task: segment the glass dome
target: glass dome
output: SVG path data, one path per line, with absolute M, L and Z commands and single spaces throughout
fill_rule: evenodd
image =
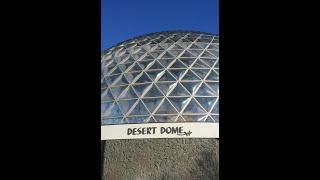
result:
M 121 43 L 107 50 L 102 54 L 101 61 L 102 65 L 101 84 L 101 117 L 102 125 L 113 124 L 166 122 L 219 122 L 219 36 L 207 33 L 186 31 L 170 31 L 144 35 Z

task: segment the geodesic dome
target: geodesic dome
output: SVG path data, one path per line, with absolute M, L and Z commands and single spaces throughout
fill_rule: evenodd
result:
M 144 35 L 121 43 L 105 51 L 102 55 L 101 61 L 102 65 L 101 84 L 101 115 L 102 125 L 111 124 L 138 123 L 165 122 L 219 122 L 219 36 L 200 32 L 178 31 L 169 31 Z

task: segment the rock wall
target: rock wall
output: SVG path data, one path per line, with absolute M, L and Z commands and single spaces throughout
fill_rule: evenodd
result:
M 105 180 L 179 180 L 219 180 L 219 139 L 209 139 L 191 138 L 189 139 L 153 139 L 119 140 L 109 140 L 102 143 L 102 179 Z

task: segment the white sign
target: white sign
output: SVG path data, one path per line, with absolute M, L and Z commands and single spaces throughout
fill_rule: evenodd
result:
M 192 122 L 193 123 L 153 123 L 137 124 L 133 124 L 111 125 L 101 126 L 101 140 L 122 139 L 131 139 L 154 138 L 219 138 L 219 123 Z

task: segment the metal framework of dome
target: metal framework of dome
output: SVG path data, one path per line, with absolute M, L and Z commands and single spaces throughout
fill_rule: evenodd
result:
M 188 31 L 170 31 L 149 34 L 137 37 L 118 44 L 107 50 L 102 54 L 101 61 L 102 65 L 101 84 L 101 117 L 102 125 L 115 124 L 163 122 L 219 122 L 219 36 L 208 33 Z

